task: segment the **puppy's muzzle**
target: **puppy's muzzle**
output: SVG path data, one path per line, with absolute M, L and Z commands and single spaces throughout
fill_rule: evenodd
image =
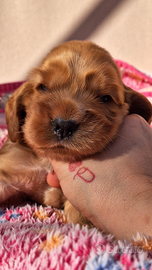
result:
M 73 134 L 76 130 L 78 126 L 78 123 L 76 121 L 72 120 L 65 120 L 58 118 L 56 118 L 56 119 L 52 121 L 53 130 L 55 135 L 57 136 L 59 140 L 67 139 L 71 136 L 73 135 Z

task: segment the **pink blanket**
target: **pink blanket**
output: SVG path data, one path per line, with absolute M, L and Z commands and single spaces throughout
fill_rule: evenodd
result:
M 24 270 L 28 269 L 37 270 L 49 269 L 54 270 L 81 270 L 118 269 L 152 269 L 152 252 L 151 254 L 152 238 L 147 243 L 145 239 L 140 241 L 136 241 L 129 244 L 125 241 L 114 241 L 112 236 L 105 236 L 95 228 L 90 230 L 85 227 L 80 229 L 79 225 L 66 224 L 62 211 L 57 210 L 50 207 L 45 207 L 35 204 L 26 203 L 16 208 L 4 209 L 0 208 L 0 270 Z M 152 91 L 144 90 L 152 85 L 152 78 L 144 74 L 126 63 L 120 61 L 116 61 L 121 70 L 124 83 L 137 91 L 143 93 L 152 103 Z M 3 115 L 4 111 L 2 107 L 0 111 L 1 115 L 0 122 L 1 126 L 0 133 L 0 146 L 2 146 L 7 136 L 7 132 Z M 13 91 L 20 83 L 14 84 L 5 84 L 0 86 L 0 94 L 3 99 L 6 93 Z

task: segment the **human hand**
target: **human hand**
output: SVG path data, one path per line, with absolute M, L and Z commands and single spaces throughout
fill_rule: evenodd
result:
M 54 182 L 61 186 L 64 194 L 74 207 L 80 211 L 85 216 L 97 227 L 107 233 L 113 234 L 117 238 L 131 240 L 132 235 L 136 235 L 137 231 L 141 234 L 145 233 L 152 236 L 152 130 L 142 117 L 136 115 L 130 115 L 125 118 L 118 135 L 114 142 L 105 150 L 101 153 L 77 163 L 67 163 L 51 160 L 52 165 L 57 176 Z M 48 183 L 52 186 L 52 176 L 48 175 Z

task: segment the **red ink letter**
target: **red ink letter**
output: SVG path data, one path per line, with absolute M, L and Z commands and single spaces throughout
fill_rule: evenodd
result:
M 69 165 L 69 170 L 70 172 L 74 172 L 76 168 L 80 166 L 82 163 L 83 162 L 80 161 L 76 162 L 70 162 Z
M 88 168 L 84 167 L 83 167 L 79 169 L 73 178 L 74 181 L 75 177 L 79 177 L 81 179 L 86 182 L 91 182 L 93 181 L 95 177 L 94 173 L 89 170 Z

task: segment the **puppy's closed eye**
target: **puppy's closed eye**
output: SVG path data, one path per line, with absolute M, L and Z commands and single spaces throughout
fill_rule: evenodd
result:
M 100 98 L 101 102 L 106 103 L 110 102 L 111 100 L 112 102 L 112 99 L 110 95 L 105 95 L 101 97 Z
M 48 92 L 49 90 L 47 87 L 47 85 L 41 84 L 38 86 L 38 90 L 45 92 Z

